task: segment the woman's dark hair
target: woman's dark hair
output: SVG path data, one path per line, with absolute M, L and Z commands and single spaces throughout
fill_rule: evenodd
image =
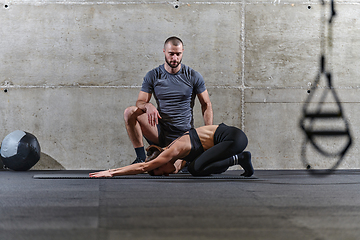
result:
M 145 162 L 148 162 L 153 160 L 161 153 L 160 151 L 156 149 L 156 150 L 153 151 L 150 156 L 148 156 L 145 160 Z M 147 172 L 149 173 L 148 174 L 152 176 L 155 176 L 154 171 L 155 170 L 151 170 Z

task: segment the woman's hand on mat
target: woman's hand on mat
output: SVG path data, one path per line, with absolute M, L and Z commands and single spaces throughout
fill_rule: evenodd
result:
M 106 171 L 95 172 L 93 173 L 89 173 L 89 177 L 99 178 L 102 177 L 112 177 L 112 172 L 111 174 L 110 170 L 106 170 Z

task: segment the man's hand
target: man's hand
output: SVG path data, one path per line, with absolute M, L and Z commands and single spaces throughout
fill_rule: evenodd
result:
M 149 124 L 152 126 L 156 126 L 158 123 L 158 118 L 162 119 L 158 111 L 155 106 L 150 103 L 147 103 L 145 106 L 146 112 L 148 119 Z

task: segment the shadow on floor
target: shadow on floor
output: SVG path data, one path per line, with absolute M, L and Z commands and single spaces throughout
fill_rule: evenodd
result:
M 40 159 L 37 164 L 33 167 L 32 166 L 31 170 L 65 170 L 65 169 L 60 163 L 50 156 L 42 152 L 41 151 Z
M 60 163 L 50 156 L 42 152 L 41 152 L 40 156 L 40 160 L 30 169 L 32 170 L 66 170 Z M 5 169 L 3 163 L 0 158 L 0 170 L 4 170 Z

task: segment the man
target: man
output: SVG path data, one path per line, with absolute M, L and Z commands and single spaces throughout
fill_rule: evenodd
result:
M 127 175 L 134 175 L 147 172 L 151 175 L 159 176 L 163 175 L 167 176 L 172 173 L 177 173 L 181 168 L 175 163 L 179 159 L 189 162 L 188 170 L 194 176 L 206 176 L 222 172 L 232 165 L 240 165 L 244 170 L 243 177 L 252 177 L 254 170 L 251 161 L 251 152 L 244 151 L 248 144 L 248 139 L 243 131 L 235 127 L 222 124 L 218 125 L 209 125 L 200 127 L 196 129 L 193 128 L 174 141 L 168 146 L 164 150 L 157 147 L 155 151 L 159 152 L 155 155 L 153 154 L 144 162 L 138 163 L 115 169 L 110 169 L 106 171 L 102 171 L 88 174 L 91 177 L 109 177 Z
M 146 157 L 143 141 L 144 136 L 149 143 L 164 147 L 193 127 L 193 109 L 195 97 L 197 96 L 201 105 L 205 125 L 211 125 L 213 122 L 213 112 L 208 92 L 207 92 L 203 78 L 199 73 L 187 66 L 181 63 L 183 55 L 184 49 L 182 40 L 176 37 L 170 37 L 165 41 L 163 51 L 165 55 L 165 63 L 147 73 L 143 81 L 142 87 L 135 106 L 128 107 L 124 112 L 124 118 L 127 131 L 136 153 L 137 159 L 132 163 L 143 162 Z M 157 108 L 149 102 L 153 94 L 157 103 Z

